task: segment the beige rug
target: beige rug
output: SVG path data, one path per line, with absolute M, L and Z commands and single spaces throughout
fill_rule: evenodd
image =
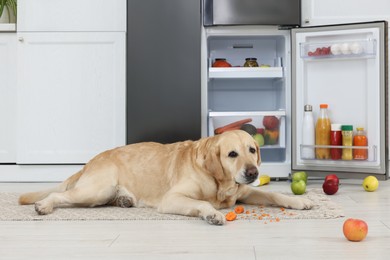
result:
M 168 214 L 160 214 L 155 209 L 147 208 L 129 208 L 109 207 L 87 208 L 57 208 L 52 214 L 41 216 L 36 213 L 33 205 L 29 205 L 21 206 L 17 204 L 19 193 L 6 193 L 2 192 L 0 195 L 0 221 L 73 221 L 80 220 L 84 221 L 91 220 L 195 220 L 199 218 Z M 237 215 L 237 220 L 254 220 L 261 221 L 265 223 L 274 222 L 278 222 L 284 219 L 326 219 L 344 217 L 340 206 L 332 201 L 330 197 L 324 194 L 322 190 L 318 189 L 314 189 L 301 196 L 311 199 L 315 203 L 315 207 L 310 210 L 293 210 L 276 207 L 244 205 L 245 212 Z M 230 211 L 234 210 L 234 208 L 221 210 L 225 214 Z

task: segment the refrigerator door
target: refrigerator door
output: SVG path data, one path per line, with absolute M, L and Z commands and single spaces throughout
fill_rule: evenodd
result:
M 373 22 L 365 23 L 292 29 L 292 154 L 292 169 L 318 172 L 361 173 L 382 175 L 386 174 L 387 164 L 387 139 L 386 135 L 387 109 L 386 98 L 387 94 L 386 67 L 387 48 L 386 44 L 387 34 L 387 22 Z M 344 125 L 353 125 L 354 135 L 357 127 L 364 127 L 368 141 L 368 146 L 360 147 L 368 151 L 368 156 L 367 160 L 347 159 L 334 160 L 330 159 L 314 159 L 304 158 L 301 152 L 303 148 L 315 150 L 319 146 L 311 145 L 304 145 L 302 141 L 302 125 L 305 105 L 309 104 L 313 106 L 314 119 L 315 123 L 319 115 L 319 106 L 323 103 L 328 104 L 331 123 L 336 123 Z M 339 148 L 344 152 L 351 148 L 355 152 L 356 146 L 325 146 L 329 150 Z

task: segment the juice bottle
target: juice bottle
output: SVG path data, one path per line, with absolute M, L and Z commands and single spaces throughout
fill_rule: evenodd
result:
M 330 140 L 331 145 L 336 146 L 341 146 L 342 144 L 342 137 L 341 124 L 331 124 L 331 142 Z M 331 155 L 331 159 L 334 160 L 338 160 L 342 158 L 342 149 L 340 148 L 332 148 L 330 149 Z
M 368 141 L 366 136 L 364 133 L 364 128 L 362 127 L 357 127 L 357 134 L 354 136 L 353 141 L 353 146 L 366 146 L 368 145 Z M 353 149 L 353 159 L 358 160 L 366 160 L 368 157 L 368 150 L 366 149 Z
M 344 146 L 352 146 L 353 144 L 353 126 L 351 125 L 343 125 L 342 128 L 342 145 Z M 346 148 L 344 147 L 342 150 L 342 160 L 352 160 L 353 158 L 352 148 Z
M 315 144 L 318 145 L 330 145 L 330 140 L 331 124 L 330 120 L 328 116 L 328 104 L 320 104 L 320 115 L 318 119 L 317 119 L 315 131 Z M 316 158 L 319 159 L 330 159 L 330 148 L 316 148 Z

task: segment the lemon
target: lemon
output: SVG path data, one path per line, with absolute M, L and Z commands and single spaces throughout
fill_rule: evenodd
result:
M 365 178 L 363 182 L 363 186 L 366 191 L 370 192 L 374 191 L 378 188 L 379 184 L 379 183 L 376 177 L 374 176 L 369 176 Z

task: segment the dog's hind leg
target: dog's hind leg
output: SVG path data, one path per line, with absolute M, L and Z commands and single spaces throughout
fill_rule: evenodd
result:
M 61 207 L 70 207 L 74 206 L 83 207 L 92 207 L 107 204 L 115 198 L 116 194 L 116 186 L 92 187 L 91 186 L 87 187 L 76 187 L 61 193 L 52 193 L 44 199 L 35 203 L 35 209 L 38 214 L 43 215 L 50 214 L 54 208 Z
M 110 202 L 109 205 L 118 206 L 118 207 L 127 208 L 136 205 L 136 200 L 135 196 L 124 187 L 119 185 L 116 188 L 116 195 L 113 201 Z

